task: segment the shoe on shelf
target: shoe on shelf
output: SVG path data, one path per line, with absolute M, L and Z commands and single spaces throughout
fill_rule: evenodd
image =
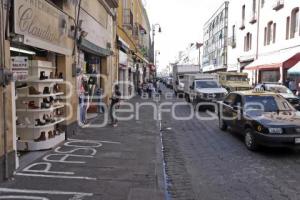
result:
M 50 94 L 50 90 L 49 87 L 45 87 L 43 91 L 43 94 Z
M 35 127 L 36 126 L 43 126 L 47 124 L 43 122 L 39 119 L 34 120 L 36 121 Z
M 35 102 L 34 101 L 30 101 L 28 104 L 28 109 L 39 109 L 39 107 L 35 105 Z
M 60 89 L 60 88 L 58 84 L 55 84 L 53 87 L 53 93 L 58 93 Z
M 31 86 L 29 88 L 29 95 L 40 95 L 41 94 L 37 89 L 36 91 L 35 87 Z
M 24 83 L 15 87 L 18 89 L 24 88 L 28 86 L 27 83 Z
M 44 80 L 48 79 L 48 76 L 45 76 L 45 71 L 41 71 L 40 74 L 40 80 Z
M 52 131 L 49 131 L 48 134 L 48 138 L 50 139 L 55 137 L 55 136 Z
M 47 103 L 41 102 L 41 109 L 49 109 L 51 107 L 49 103 Z
M 50 104 L 51 102 L 51 101 L 47 99 L 49 98 L 43 98 L 43 103 L 45 103 Z
M 49 75 L 50 79 L 55 79 L 54 74 L 53 72 L 50 72 L 50 77 Z
M 65 78 L 63 77 L 63 73 L 59 73 L 59 74 L 58 78 L 61 79 Z
M 40 137 L 34 140 L 35 142 L 46 141 L 46 133 L 45 132 L 41 132 L 41 133 Z

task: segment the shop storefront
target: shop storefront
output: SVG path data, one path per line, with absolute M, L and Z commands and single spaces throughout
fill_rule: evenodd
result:
M 259 58 L 244 68 L 245 71 L 252 71 L 255 73 L 252 73 L 254 77 L 251 78 L 255 80 L 254 83 L 270 82 L 274 82 L 284 84 L 286 81 L 288 77 L 288 70 L 297 64 L 300 60 L 300 49 L 296 48 L 288 50 L 287 50 L 259 57 Z
M 15 89 L 14 100 L 12 104 L 12 110 L 14 122 L 14 131 L 15 147 L 18 152 L 18 156 L 16 161 L 18 168 L 18 157 L 23 155 L 27 155 L 27 152 L 45 150 L 52 148 L 65 140 L 66 136 L 64 125 L 67 116 L 66 112 L 67 106 L 65 85 L 66 75 L 65 70 L 68 66 L 66 61 L 72 60 L 72 39 L 68 37 L 69 21 L 69 16 L 46 1 L 41 1 L 37 4 L 24 0 L 14 1 L 14 32 L 15 36 L 11 42 L 10 46 L 11 56 L 11 67 L 14 75 L 15 83 L 13 83 Z
M 109 80 L 111 59 L 112 52 L 111 48 L 113 39 L 111 29 L 112 21 L 108 19 L 108 15 L 102 5 L 98 4 L 93 7 L 89 6 L 87 2 L 82 4 L 82 8 L 80 11 L 80 21 L 84 22 L 81 27 L 82 31 L 78 41 L 79 55 L 79 62 L 78 62 L 80 70 L 83 74 L 85 93 L 84 98 L 86 99 L 87 113 L 83 115 L 86 116 L 84 121 L 95 117 L 104 110 L 97 104 L 100 102 L 108 103 L 109 96 L 111 95 L 111 90 L 112 84 Z M 101 9 L 106 13 L 101 13 L 101 15 L 93 15 L 96 13 L 95 9 Z M 77 82 L 82 80 L 77 79 Z

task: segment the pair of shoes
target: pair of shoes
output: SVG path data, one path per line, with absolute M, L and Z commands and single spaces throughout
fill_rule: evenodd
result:
M 48 114 L 44 114 L 43 119 L 46 123 L 54 123 L 55 122 L 55 118 L 54 120 L 51 115 L 49 116 Z
M 111 126 L 115 127 L 119 126 L 115 123 Z
M 40 80 L 44 80 L 48 79 L 48 76 L 45 76 L 45 71 L 41 71 L 40 74 Z
M 40 137 L 34 140 L 36 142 L 45 141 L 46 139 L 46 134 L 43 130 L 43 133 L 42 131 Z
M 29 95 L 40 95 L 41 93 L 32 86 L 30 86 L 29 89 Z

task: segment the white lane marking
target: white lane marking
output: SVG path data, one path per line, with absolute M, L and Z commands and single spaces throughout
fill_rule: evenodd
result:
M 42 194 L 59 195 L 80 195 L 89 196 L 93 196 L 93 193 L 84 193 L 74 192 L 58 191 L 52 190 L 54 191 L 44 190 L 34 190 L 20 189 L 4 188 L 0 188 L 0 192 L 11 193 L 16 193 L 33 194 Z
M 121 142 L 106 141 L 92 140 L 84 140 L 74 139 L 68 138 L 68 141 L 72 141 L 83 142 L 97 142 L 102 143 L 117 144 L 121 144 Z
M 35 177 L 52 178 L 68 179 L 77 179 L 88 180 L 92 180 L 96 181 L 98 179 L 90 177 L 74 176 L 67 176 L 51 175 L 35 174 L 18 173 L 17 173 L 14 175 L 18 176 L 22 176 Z
M 48 198 L 42 197 L 26 196 L 20 196 L 11 195 L 7 196 L 0 196 L 0 199 L 18 199 L 27 200 L 25 199 L 30 200 L 49 200 Z
M 40 173 L 55 174 L 72 175 L 76 174 L 73 172 L 64 172 L 54 171 L 50 171 L 50 170 L 52 166 L 52 165 L 53 164 L 44 162 L 42 163 L 35 163 L 28 166 L 21 171 L 30 173 L 32 172 L 35 173 Z M 38 170 L 30 169 L 35 167 L 39 165 L 42 166 L 46 166 L 46 168 L 41 170 Z

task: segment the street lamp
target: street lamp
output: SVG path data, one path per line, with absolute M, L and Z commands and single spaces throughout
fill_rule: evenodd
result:
M 158 50 L 156 50 L 155 53 L 154 60 L 155 58 L 154 62 L 155 68 L 155 78 L 157 75 L 157 66 L 156 68 L 157 62 L 157 56 L 160 55 L 160 51 Z
M 157 74 L 156 59 L 155 44 L 155 35 L 156 27 L 158 27 L 158 32 L 161 33 L 162 31 L 160 24 L 156 23 L 157 24 L 153 24 L 152 27 L 152 32 L 153 48 L 154 53 L 155 69 L 155 76 L 156 78 Z

